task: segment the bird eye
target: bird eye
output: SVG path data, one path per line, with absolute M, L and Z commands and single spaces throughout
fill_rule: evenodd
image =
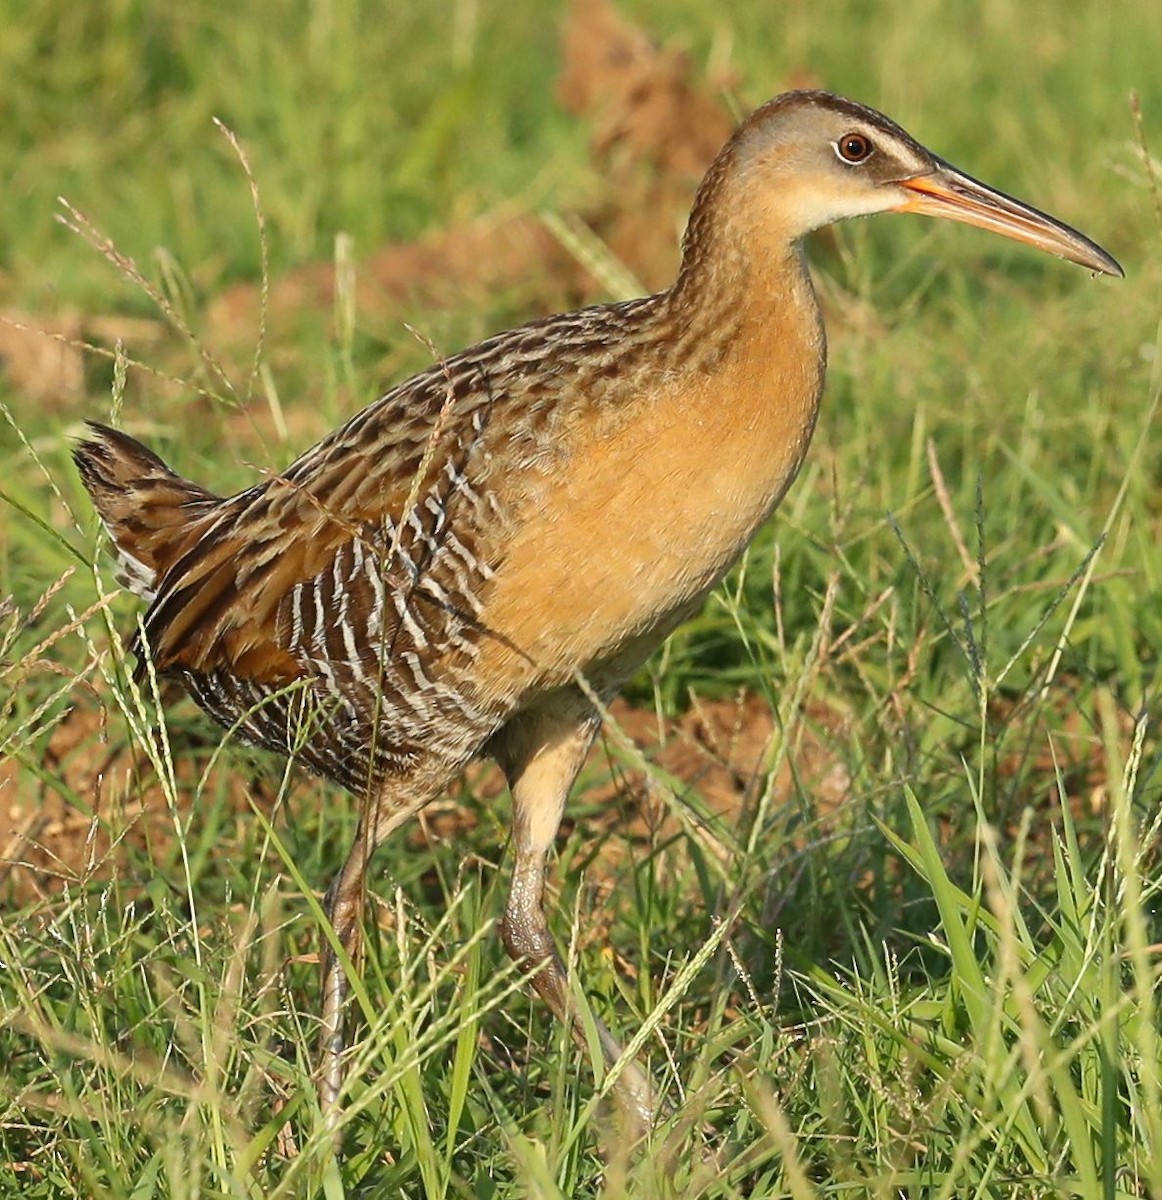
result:
M 874 148 L 870 140 L 863 134 L 856 132 L 844 134 L 835 144 L 835 149 L 842 161 L 852 164 L 862 163 L 870 156 Z

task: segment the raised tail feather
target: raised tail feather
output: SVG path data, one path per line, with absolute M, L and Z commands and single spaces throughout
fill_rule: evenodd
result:
M 205 517 L 222 502 L 220 497 L 172 472 L 156 454 L 127 434 L 94 422 L 87 422 L 88 436 L 72 452 L 81 478 L 116 548 L 119 560 L 119 582 L 150 602 L 154 599 L 157 581 L 201 533 Z

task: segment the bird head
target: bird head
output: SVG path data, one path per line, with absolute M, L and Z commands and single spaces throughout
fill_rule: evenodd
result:
M 1009 237 L 1101 273 L 1123 276 L 1122 268 L 1106 251 L 1072 227 L 970 176 L 929 151 L 891 120 L 874 110 L 822 91 L 790 92 L 763 105 L 743 123 L 728 146 L 722 173 L 740 183 L 763 220 L 790 242 L 819 227 L 844 219 L 885 211 L 916 212 L 966 223 Z

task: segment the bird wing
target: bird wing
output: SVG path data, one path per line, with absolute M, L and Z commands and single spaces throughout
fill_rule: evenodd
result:
M 221 669 L 272 687 L 287 683 L 319 664 L 358 671 L 409 627 L 420 641 L 429 612 L 414 616 L 404 598 L 424 590 L 425 577 L 449 550 L 471 539 L 488 514 L 481 511 L 482 493 L 468 483 L 470 469 L 477 469 L 490 407 L 487 392 L 462 380 L 448 389 L 438 370 L 419 377 L 362 412 L 277 476 L 222 503 L 215 519 L 158 581 L 157 596 L 144 621 L 145 640 L 157 670 L 179 669 L 205 675 Z M 461 572 L 455 579 L 470 612 L 472 591 L 480 582 Z
M 622 389 L 617 359 L 627 353 L 626 335 L 643 300 L 587 309 L 529 324 L 480 343 L 400 385 L 359 413 L 280 474 L 226 501 L 200 537 L 165 573 L 144 623 L 145 638 L 156 667 L 205 674 L 226 671 L 271 688 L 311 675 L 321 676 L 333 692 L 352 698 L 375 688 L 390 664 L 419 676 L 445 654 L 458 662 L 470 649 L 469 627 L 476 621 L 514 520 L 536 503 L 537 488 L 566 460 L 589 405 L 610 405 Z

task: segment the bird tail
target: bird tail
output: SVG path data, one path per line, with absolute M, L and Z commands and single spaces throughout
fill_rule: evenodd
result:
M 118 581 L 148 602 L 154 599 L 158 580 L 197 538 L 205 527 L 204 518 L 222 503 L 221 498 L 172 472 L 156 454 L 124 433 L 94 422 L 86 422 L 88 435 L 72 452 L 79 474 L 115 546 L 119 561 Z

